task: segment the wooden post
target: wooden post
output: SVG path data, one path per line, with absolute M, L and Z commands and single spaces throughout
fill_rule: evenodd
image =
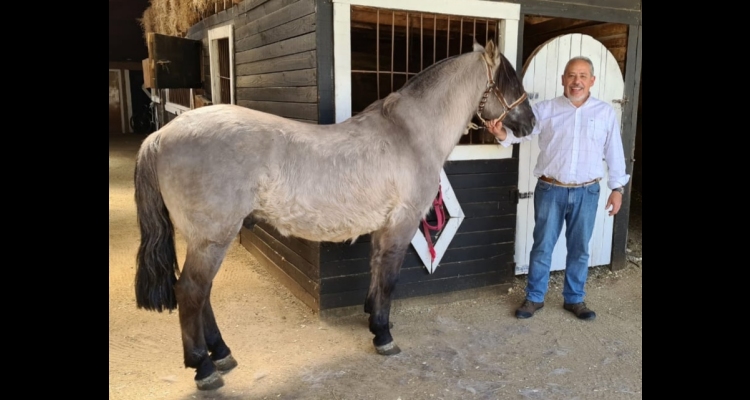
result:
M 612 250 L 612 259 L 611 270 L 615 271 L 625 268 L 627 264 L 627 243 L 633 174 L 635 135 L 636 137 L 636 125 L 638 104 L 639 100 L 637 94 L 640 90 L 640 82 L 642 63 L 642 25 L 629 25 L 627 52 L 628 50 L 625 78 L 626 97 L 627 101 L 623 109 L 623 126 L 622 130 L 623 144 L 626 160 L 626 172 L 631 175 L 631 181 L 626 185 L 620 211 L 615 217 Z

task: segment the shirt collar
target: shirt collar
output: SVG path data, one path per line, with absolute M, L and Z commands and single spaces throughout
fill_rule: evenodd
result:
M 574 108 L 576 108 L 576 106 L 563 94 L 559 96 L 560 102 Z M 590 103 L 592 103 L 596 101 L 593 95 L 594 94 L 589 93 L 589 96 L 584 102 L 581 106 L 581 108 L 586 106 Z

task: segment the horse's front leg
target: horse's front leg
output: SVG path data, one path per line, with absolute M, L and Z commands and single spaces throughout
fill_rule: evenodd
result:
M 178 301 L 179 315 L 182 336 L 184 363 L 186 367 L 195 369 L 196 373 L 194 379 L 199 390 L 210 390 L 217 389 L 225 384 L 214 362 L 210 356 L 206 338 L 207 331 L 213 346 L 217 346 L 221 336 L 210 335 L 215 331 L 218 335 L 218 329 L 214 320 L 205 321 L 204 311 L 210 306 L 209 298 L 212 281 L 220 265 L 228 246 L 212 244 L 193 246 L 188 242 L 187 254 L 182 273 L 175 287 L 175 293 Z
M 384 355 L 392 355 L 400 353 L 400 349 L 394 342 L 390 330 L 391 325 L 389 320 L 392 294 L 398 280 L 405 253 L 412 239 L 416 226 L 416 222 L 412 224 L 403 224 L 395 227 L 385 228 L 372 234 L 371 275 L 371 282 L 365 304 L 365 310 L 370 313 L 369 322 L 369 331 L 375 335 L 373 343 L 378 353 Z

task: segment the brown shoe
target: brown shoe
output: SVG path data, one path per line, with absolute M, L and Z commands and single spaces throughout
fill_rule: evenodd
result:
M 580 303 L 570 304 L 564 304 L 564 309 L 569 311 L 575 314 L 579 319 L 586 320 L 593 320 L 596 316 L 595 312 L 586 307 L 585 301 Z
M 532 317 L 535 312 L 536 311 L 544 307 L 544 302 L 533 302 L 529 300 L 525 300 L 522 304 L 515 312 L 515 316 L 520 319 L 524 319 Z

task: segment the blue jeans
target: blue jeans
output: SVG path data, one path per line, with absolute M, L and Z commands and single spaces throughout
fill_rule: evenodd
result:
M 534 193 L 534 213 L 535 223 L 526 291 L 526 299 L 535 302 L 543 302 L 547 292 L 553 251 L 562 229 L 563 221 L 566 226 L 566 236 L 567 252 L 563 293 L 564 303 L 581 303 L 585 296 L 584 288 L 588 275 L 589 253 L 589 243 L 593 233 L 600 192 L 600 182 L 583 187 L 569 188 L 553 185 L 538 179 Z

